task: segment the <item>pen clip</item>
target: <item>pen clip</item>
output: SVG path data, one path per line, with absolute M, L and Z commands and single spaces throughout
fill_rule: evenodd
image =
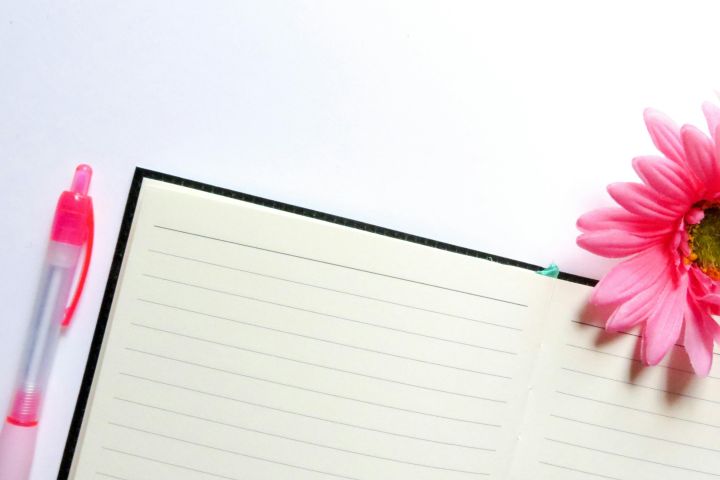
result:
M 92 206 L 92 201 L 89 204 L 89 211 L 87 217 L 87 234 L 84 252 L 82 267 L 77 285 L 75 291 L 69 304 L 65 311 L 65 314 L 61 324 L 63 327 L 67 327 L 70 323 L 74 314 L 84 287 L 89 267 L 93 249 L 94 231 L 94 214 Z

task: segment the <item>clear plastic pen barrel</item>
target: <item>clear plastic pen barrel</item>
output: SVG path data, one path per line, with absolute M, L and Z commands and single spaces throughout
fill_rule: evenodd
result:
M 20 426 L 32 426 L 37 424 L 41 402 L 45 392 L 49 372 L 60 335 L 60 329 L 75 273 L 76 266 L 82 247 L 67 243 L 50 241 L 45 263 L 39 285 L 22 357 L 14 395 L 8 416 L 8 421 Z
M 93 171 L 88 165 L 79 165 L 76 169 L 70 189 L 62 192 L 57 203 L 44 264 L 35 298 L 13 394 L 8 414 L 0 432 L 0 480 L 27 480 L 31 472 L 41 407 L 47 395 L 46 387 L 62 328 L 70 322 L 84 284 L 91 256 L 94 225 L 92 199 L 87 195 Z M 68 303 L 74 283 L 75 272 L 81 253 L 86 248 L 84 262 L 72 300 Z

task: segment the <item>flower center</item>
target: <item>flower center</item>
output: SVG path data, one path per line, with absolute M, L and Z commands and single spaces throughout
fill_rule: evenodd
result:
M 689 226 L 688 230 L 690 251 L 689 260 L 694 261 L 704 273 L 715 280 L 720 280 L 720 206 L 712 206 L 704 210 L 704 217 L 698 224 Z

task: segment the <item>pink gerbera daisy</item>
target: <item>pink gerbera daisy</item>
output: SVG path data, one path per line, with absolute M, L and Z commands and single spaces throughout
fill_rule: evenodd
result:
M 646 364 L 653 365 L 659 363 L 683 333 L 684 344 L 694 371 L 700 375 L 707 375 L 712 364 L 714 339 L 720 343 L 720 328 L 711 315 L 720 313 L 720 163 L 720 108 L 707 102 L 703 107 L 712 139 L 691 124 L 678 128 L 665 114 L 652 110 L 645 110 L 645 122 L 653 142 L 664 156 L 644 156 L 633 159 L 633 167 L 643 183 L 624 182 L 608 185 L 608 192 L 620 207 L 604 208 L 587 213 L 578 219 L 577 226 L 583 233 L 576 239 L 579 246 L 598 255 L 613 258 L 633 256 L 614 267 L 595 287 L 591 300 L 594 304 L 615 306 L 605 328 L 618 332 L 642 324 L 641 357 Z

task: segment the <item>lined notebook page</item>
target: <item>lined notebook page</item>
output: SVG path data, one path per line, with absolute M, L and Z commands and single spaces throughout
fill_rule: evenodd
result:
M 506 478 L 513 463 L 530 381 L 553 281 L 526 271 L 147 179 L 143 183 L 70 478 L 136 480 L 159 479 L 449 479 Z M 562 388 L 575 395 L 574 383 L 591 379 L 568 377 Z M 550 444 L 542 453 L 548 462 L 559 462 Z M 566 442 L 574 439 L 550 432 Z
M 604 332 L 598 319 L 585 309 L 591 288 L 559 280 L 548 319 L 544 322 L 548 329 L 532 384 L 527 417 L 513 478 L 523 479 L 584 480 L 602 479 L 615 480 L 709 480 L 720 477 L 720 371 L 717 351 L 711 377 L 703 379 L 693 376 L 685 351 L 678 345 L 658 367 L 646 368 L 639 363 L 637 331 L 611 335 Z

